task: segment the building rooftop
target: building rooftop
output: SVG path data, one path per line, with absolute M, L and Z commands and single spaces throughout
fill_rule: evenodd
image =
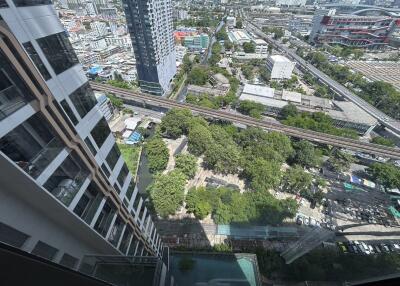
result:
M 265 40 L 261 39 L 253 39 L 252 41 L 257 45 L 267 45 L 267 42 Z
M 269 57 L 275 62 L 292 62 L 289 59 L 281 55 L 273 55 Z
M 242 94 L 254 95 L 254 96 L 271 98 L 275 96 L 274 95 L 275 89 L 265 86 L 259 85 L 245 84 Z
M 289 91 L 285 90 L 283 90 L 282 93 L 282 99 L 286 101 L 292 102 L 301 103 L 302 99 L 302 95 L 300 93 L 296 92 Z

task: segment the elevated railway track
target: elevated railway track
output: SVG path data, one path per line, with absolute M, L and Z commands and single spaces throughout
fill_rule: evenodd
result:
M 141 103 L 168 109 L 175 108 L 187 108 L 197 114 L 210 118 L 218 119 L 248 126 L 259 127 L 271 131 L 281 132 L 289 136 L 304 139 L 318 143 L 326 144 L 352 150 L 394 159 L 400 159 L 400 149 L 364 142 L 356 140 L 304 129 L 284 125 L 279 123 L 259 120 L 245 115 L 235 114 L 225 111 L 211 109 L 190 104 L 173 101 L 166 98 L 153 96 L 129 90 L 118 88 L 105 84 L 91 82 L 92 89 L 114 94 L 121 99 L 135 101 Z

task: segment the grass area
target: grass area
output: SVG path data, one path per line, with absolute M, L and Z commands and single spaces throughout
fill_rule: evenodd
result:
M 142 146 L 134 145 L 118 144 L 118 146 L 124 159 L 126 163 L 128 168 L 134 177 L 136 176 L 137 168 L 140 152 L 142 148 Z

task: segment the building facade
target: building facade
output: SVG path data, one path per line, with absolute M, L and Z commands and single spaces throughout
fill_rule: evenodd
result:
M 0 170 L 0 241 L 76 270 L 81 259 L 88 254 L 145 256 L 162 257 L 163 245 L 143 200 L 132 182 L 132 175 L 128 169 L 88 82 L 76 55 L 50 1 L 24 1 L 0 0 Z
M 320 17 L 314 21 L 312 30 L 310 36 L 310 42 L 317 44 L 321 44 L 325 43 L 332 44 L 337 44 L 345 46 L 353 47 L 377 49 L 381 48 L 389 43 L 391 34 L 400 25 L 400 21 L 397 20 L 389 16 L 369 16 L 347 15 L 338 15 L 334 16 L 326 16 Z
M 285 57 L 280 55 L 273 55 L 267 58 L 267 68 L 270 73 L 270 75 L 271 79 L 282 80 L 291 78 L 293 70 L 296 64 Z
M 176 72 L 176 59 L 173 32 L 173 20 L 171 0 L 161 0 L 163 1 L 147 0 L 143 1 L 137 0 L 123 0 L 123 4 L 125 12 L 128 28 L 130 33 L 137 66 L 138 81 L 142 91 L 157 95 L 163 95 L 169 89 L 170 83 Z

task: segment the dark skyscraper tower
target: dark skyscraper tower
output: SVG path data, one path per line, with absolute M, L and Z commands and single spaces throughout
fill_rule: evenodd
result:
M 162 95 L 168 90 L 170 82 L 176 72 L 176 59 L 173 34 L 172 5 L 170 0 L 123 0 L 123 4 L 126 16 L 128 28 L 130 33 L 135 56 L 139 83 L 142 91 L 157 95 Z

